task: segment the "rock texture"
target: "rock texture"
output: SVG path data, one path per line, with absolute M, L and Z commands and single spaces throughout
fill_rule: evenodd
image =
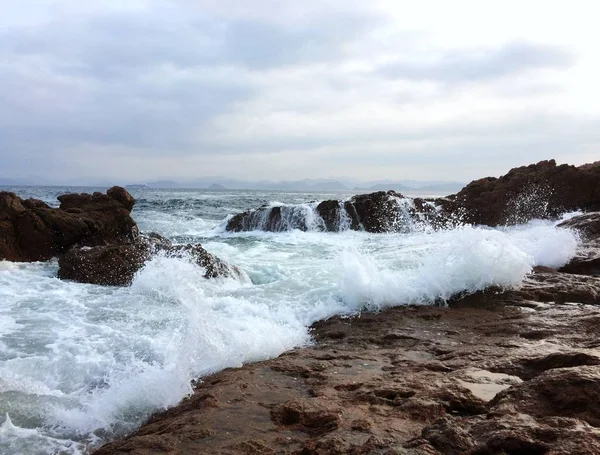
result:
M 344 229 L 361 230 L 374 233 L 407 231 L 425 226 L 432 228 L 447 227 L 459 223 L 494 226 L 524 223 L 535 218 L 557 218 L 563 213 L 577 210 L 600 211 L 600 164 L 594 163 L 579 167 L 564 165 L 557 166 L 554 159 L 510 170 L 506 175 L 499 178 L 488 177 L 471 182 L 457 194 L 433 200 L 407 198 L 393 191 L 382 191 L 354 196 L 347 201 L 329 200 L 319 203 L 314 210 L 307 206 L 266 206 L 235 215 L 228 221 L 227 230 L 234 232 L 257 230 L 277 232 L 295 229 L 337 232 Z
M 303 231 L 314 230 L 333 232 L 349 229 L 376 233 L 409 231 L 421 227 L 438 227 L 449 224 L 450 219 L 437 209 L 433 202 L 418 198 L 411 199 L 393 191 L 381 191 L 373 193 L 357 195 L 345 201 L 335 200 L 326 200 L 313 207 L 309 205 L 262 207 L 235 215 L 229 221 L 226 230 L 234 232 L 258 230 L 276 232 L 298 229 Z
M 134 241 L 129 243 L 91 247 L 74 247 L 59 258 L 59 278 L 73 280 L 78 282 L 102 285 L 123 286 L 131 284 L 135 275 L 154 254 L 161 254 L 167 257 L 175 257 L 188 259 L 204 269 L 204 278 L 231 277 L 239 279 L 246 277 L 245 273 L 238 267 L 230 265 L 208 252 L 200 245 L 173 245 L 169 240 L 153 233 L 148 235 L 141 235 Z
M 282 354 L 279 358 L 217 373 L 200 380 L 193 395 L 174 408 L 156 415 L 133 435 L 100 448 L 94 455 L 197 454 L 500 454 L 595 454 L 600 448 L 597 402 L 600 391 L 600 323 L 600 307 L 529 302 L 526 306 L 482 303 L 477 306 L 449 308 L 421 307 L 401 307 L 349 319 L 337 317 L 313 325 L 316 345 Z
M 0 191 L 0 260 L 21 261 L 44 261 L 64 252 L 75 245 L 92 246 L 132 241 L 137 236 L 137 227 L 130 215 L 134 200 L 122 187 L 112 187 L 106 195 L 101 193 L 87 194 L 67 194 L 59 197 L 60 205 L 58 209 L 50 207 L 41 201 L 32 199 L 23 200 L 13 193 Z
M 492 226 L 523 223 L 535 218 L 555 218 L 563 213 L 577 210 L 592 211 L 600 211 L 600 165 L 594 164 L 578 167 L 563 164 L 558 166 L 553 159 L 526 166 L 512 169 L 505 175 L 499 178 L 486 177 L 472 182 L 455 195 L 439 201 L 446 212 L 458 215 L 467 223 Z
M 98 192 L 93 194 L 66 194 L 58 197 L 60 208 L 51 208 L 42 201 L 33 199 L 24 200 L 9 192 L 0 192 L 0 260 L 19 261 L 43 261 L 59 255 L 59 277 L 80 282 L 103 285 L 126 285 L 131 283 L 136 272 L 155 254 L 159 253 L 172 257 L 188 258 L 205 269 L 205 278 L 215 278 L 220 276 L 241 278 L 246 276 L 242 270 L 226 263 L 208 252 L 200 245 L 174 245 L 168 240 L 157 234 L 140 235 L 137 226 L 130 213 L 136 201 L 123 187 L 113 187 L 104 194 Z

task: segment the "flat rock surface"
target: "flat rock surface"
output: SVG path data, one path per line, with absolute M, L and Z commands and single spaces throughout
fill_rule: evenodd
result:
M 398 307 L 376 314 L 365 314 L 352 318 L 336 317 L 313 325 L 315 345 L 293 350 L 277 358 L 215 373 L 198 383 L 194 394 L 177 406 L 157 415 L 130 437 L 109 444 L 96 451 L 95 455 L 122 454 L 433 454 L 575 454 L 600 453 L 599 415 L 597 409 L 600 385 L 600 308 L 581 304 L 532 302 L 496 303 L 482 300 L 480 305 L 471 304 L 449 308 L 430 307 Z

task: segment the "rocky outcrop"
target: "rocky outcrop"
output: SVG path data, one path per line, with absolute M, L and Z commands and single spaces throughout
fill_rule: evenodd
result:
M 157 234 L 153 233 L 146 235 L 141 235 L 133 242 L 123 244 L 107 245 L 92 247 L 74 247 L 59 258 L 59 278 L 85 283 L 102 285 L 123 286 L 131 284 L 135 275 L 153 255 L 161 254 L 167 257 L 174 257 L 188 259 L 205 270 L 204 277 L 208 279 L 220 277 L 245 278 L 245 273 L 237 267 L 228 264 L 217 257 L 209 253 L 200 245 L 174 245 L 168 240 Z
M 439 201 L 445 211 L 461 217 L 467 223 L 492 226 L 523 223 L 535 218 L 554 218 L 566 212 L 579 210 L 588 211 L 600 211 L 600 165 L 590 165 L 579 167 L 571 166 L 566 164 L 558 166 L 554 160 L 549 160 L 530 165 L 512 169 L 505 175 L 499 178 L 486 177 L 472 182 L 455 195 Z
M 176 407 L 155 415 L 133 435 L 100 448 L 94 455 L 214 453 L 233 454 L 406 454 L 411 455 L 552 454 L 556 455 L 600 453 L 599 416 L 597 406 L 600 390 L 600 359 L 597 349 L 600 332 L 600 308 L 558 304 L 530 307 L 499 304 L 495 307 L 482 303 L 463 308 L 398 307 L 376 314 L 364 313 L 355 318 L 335 317 L 312 325 L 316 344 L 282 354 L 279 358 L 227 370 L 202 378 L 192 395 Z
M 235 215 L 227 222 L 226 230 L 236 232 L 257 230 L 275 232 L 292 230 L 337 232 L 347 230 L 362 230 L 373 233 L 398 232 L 406 232 L 420 228 L 439 227 L 449 224 L 450 220 L 444 213 L 437 209 L 433 202 L 422 199 L 407 198 L 393 191 L 357 195 L 345 201 L 335 200 L 328 200 L 318 203 L 278 206 L 265 206 Z
M 579 247 L 574 257 L 563 267 L 559 271 L 568 273 L 600 276 L 600 213 L 595 212 L 581 215 L 572 218 L 558 225 L 559 227 L 571 229 L 578 231 L 582 239 L 582 243 Z
M 137 236 L 137 226 L 130 214 L 134 200 L 124 188 L 114 187 L 105 194 L 97 192 L 93 194 L 67 194 L 59 197 L 60 208 L 52 208 L 41 201 L 32 199 L 23 200 L 13 193 L 0 191 L 0 260 L 21 261 L 44 261 L 64 252 L 75 245 L 92 246 L 130 242 Z

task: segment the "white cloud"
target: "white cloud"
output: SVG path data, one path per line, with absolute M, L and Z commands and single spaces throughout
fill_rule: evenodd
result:
M 195 177 L 220 174 L 249 179 L 317 177 L 468 179 L 487 174 L 501 174 L 513 166 L 551 157 L 579 164 L 593 158 L 599 144 L 600 59 L 595 48 L 600 34 L 595 23 L 597 5 L 592 1 L 556 2 L 423 1 L 410 3 L 382 0 L 371 2 L 319 1 L 302 2 L 213 0 L 191 1 L 140 0 L 133 2 L 82 3 L 69 0 L 47 2 L 31 1 L 10 4 L 0 20 L 0 144 L 1 176 L 43 174 L 58 179 L 82 175 L 128 178 Z

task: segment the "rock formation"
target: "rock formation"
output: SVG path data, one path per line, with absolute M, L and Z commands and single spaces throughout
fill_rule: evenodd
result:
M 209 253 L 200 245 L 174 245 L 168 240 L 156 234 L 142 235 L 133 242 L 122 244 L 91 247 L 74 247 L 59 258 L 59 278 L 72 280 L 84 283 L 103 285 L 122 286 L 131 284 L 135 275 L 154 254 L 162 254 L 167 257 L 186 258 L 205 269 L 204 278 L 230 277 L 239 278 L 245 277 L 244 271 L 235 266 L 229 265 L 217 257 Z
M 0 260 L 21 261 L 44 261 L 64 252 L 76 244 L 82 246 L 93 246 L 132 241 L 137 234 L 137 227 L 130 215 L 134 200 L 122 187 L 112 187 L 106 195 L 101 193 L 87 194 L 68 194 L 59 197 L 60 208 L 52 208 L 43 202 L 35 199 L 23 200 L 13 193 L 0 191 Z
M 313 204 L 277 206 L 265 206 L 238 214 L 232 217 L 227 224 L 226 230 L 234 232 L 258 230 L 276 232 L 298 229 L 304 231 L 313 230 L 317 231 L 338 232 L 344 230 L 362 230 L 373 233 L 396 232 L 404 232 L 412 230 L 416 227 L 448 225 L 450 219 L 437 209 L 433 203 L 419 198 L 411 199 L 393 191 L 356 195 L 346 201 L 334 200 L 326 200 L 317 205 Z
M 589 211 L 600 211 L 600 164 L 577 167 L 565 164 L 557 166 L 555 160 L 549 160 L 530 165 L 512 169 L 505 175 L 498 178 L 487 177 L 472 182 L 455 195 L 450 196 L 446 199 L 438 201 L 446 212 L 460 215 L 463 221 L 474 224 L 492 226 L 523 223 L 535 218 L 555 218 L 564 213 L 578 210 Z
M 238 267 L 231 266 L 208 252 L 200 245 L 174 245 L 168 240 L 156 234 L 140 235 L 137 226 L 130 214 L 136 200 L 122 187 L 113 187 L 104 194 L 97 192 L 93 194 L 66 194 L 58 197 L 60 208 L 51 208 L 42 201 L 34 199 L 23 200 L 13 193 L 0 191 L 0 260 L 27 262 L 47 260 L 59 255 L 59 278 L 87 283 L 105 285 L 125 285 L 130 284 L 136 272 L 155 254 L 159 253 L 172 257 L 185 257 L 204 268 L 206 279 L 220 276 L 241 278 L 246 275 Z

